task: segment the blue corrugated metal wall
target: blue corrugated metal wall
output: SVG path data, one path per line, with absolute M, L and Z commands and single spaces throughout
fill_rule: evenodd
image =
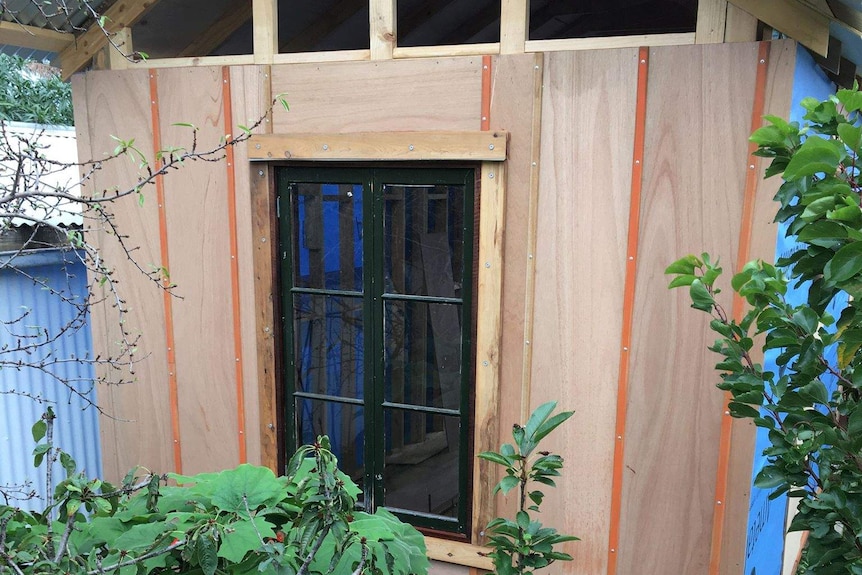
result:
M 71 454 L 89 477 L 100 476 L 102 472 L 98 412 L 83 398 L 69 391 L 60 381 L 37 369 L 18 369 L 0 368 L 0 485 L 19 484 L 24 480 L 30 481 L 39 496 L 45 496 L 45 465 L 37 472 L 33 467 L 31 426 L 51 404 L 58 417 L 55 426 L 55 444 Z M 0 321 L 7 322 L 26 313 L 24 320 L 12 325 L 0 325 L 0 353 L 4 360 L 15 359 L 2 352 L 4 345 L 16 346 L 16 334 L 42 329 L 52 336 L 77 317 L 77 306 L 62 300 L 84 301 L 87 293 L 86 270 L 73 252 L 51 249 L 28 253 L 14 259 L 14 266 L 22 272 L 1 265 L 7 259 L 0 253 Z M 81 328 L 67 332 L 49 346 L 56 358 L 70 359 L 87 357 L 93 354 L 89 322 L 85 317 Z M 62 380 L 79 381 L 77 389 L 84 391 L 87 399 L 96 402 L 96 391 L 90 388 L 94 375 L 92 366 L 71 361 L 50 369 Z M 44 504 L 39 500 L 10 503 L 26 509 L 40 509 Z M 5 391 L 18 390 L 44 398 L 43 403 Z M 59 464 L 54 469 L 55 484 L 66 476 Z M 21 359 L 31 361 L 39 355 Z M 60 292 L 63 298 L 52 292 Z

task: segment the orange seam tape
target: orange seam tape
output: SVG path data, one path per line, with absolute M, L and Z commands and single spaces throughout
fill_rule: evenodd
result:
M 629 361 L 635 293 L 636 274 L 644 150 L 649 52 L 647 47 L 640 47 L 638 57 L 638 69 L 637 92 L 631 184 L 630 212 L 629 217 L 621 342 L 614 446 L 614 458 L 611 501 L 611 509 L 607 575 L 615 575 L 619 550 L 620 525 L 627 399 L 629 371 Z
M 730 392 L 725 392 L 722 415 L 714 505 L 714 512 L 709 570 L 709 575 L 718 575 L 720 569 L 730 456 L 732 441 L 732 420 L 727 411 L 731 396 Z M 752 155 L 756 148 L 756 144 L 749 143 L 744 194 L 737 259 L 737 273 L 741 270 L 750 257 L 750 247 L 758 177 L 757 164 Z M 765 92 L 768 68 L 769 42 L 761 42 L 759 46 L 754 98 L 752 112 L 750 133 L 761 127 L 765 101 Z M 737 323 L 744 317 L 744 299 L 737 294 L 733 294 L 732 317 Z
M 481 119 L 480 130 L 485 131 L 490 130 L 491 87 L 491 75 L 492 59 L 490 55 L 486 55 L 482 57 L 482 83 L 481 106 Z
M 176 365 L 172 310 L 172 296 L 168 290 L 170 283 L 168 278 L 162 278 L 167 352 L 169 395 L 173 444 L 174 465 L 176 473 L 182 473 L 182 458 L 180 432 L 179 403 L 177 386 Z M 170 270 L 168 247 L 168 238 L 166 214 L 165 194 L 163 176 L 159 175 L 155 180 L 158 208 L 159 224 L 160 253 L 163 269 Z M 149 69 L 149 81 L 154 155 L 161 151 L 157 74 L 156 69 Z M 160 161 L 155 160 L 158 168 Z
M 240 463 L 245 463 L 247 459 L 245 432 L 244 401 L 244 384 L 242 358 L 242 345 L 238 249 L 237 230 L 235 164 L 234 150 L 233 146 L 226 146 L 227 192 L 231 264 L 231 279 L 235 364 L 235 378 L 236 384 L 239 457 Z M 223 81 L 223 101 L 225 130 L 230 133 L 233 128 L 230 75 L 230 67 L 222 67 Z

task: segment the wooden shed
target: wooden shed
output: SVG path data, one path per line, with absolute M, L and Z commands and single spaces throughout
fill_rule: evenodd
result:
M 95 69 L 72 77 L 80 157 L 98 158 L 117 145 L 112 136 L 132 138 L 146 153 L 189 144 L 188 122 L 197 126 L 202 147 L 267 114 L 251 140 L 227 151 L 225 162 L 192 162 L 149 188 L 142 206 L 133 201 L 116 206 L 116 224 L 134 240 L 138 263 L 168 268 L 178 298 L 164 295 L 117 253 L 111 253 L 132 311 L 126 326 L 144 336 L 136 384 L 100 390 L 100 399 L 118 419 L 102 422 L 104 473 L 119 478 L 133 465 L 193 473 L 253 462 L 278 468 L 295 441 L 326 430 L 346 467 L 363 483 L 367 504 L 395 507 L 424 528 L 435 574 L 490 567 L 481 552 L 486 522 L 515 503 L 491 494 L 497 471 L 474 454 L 498 447 L 538 404 L 554 399 L 577 414 L 548 441 L 567 460 L 564 476 L 548 494 L 542 520 L 582 539 L 566 548 L 576 559 L 554 568 L 572 574 L 736 575 L 743 572 L 755 428 L 729 417 L 717 382 L 706 321 L 688 307 L 686 294 L 667 291 L 664 267 L 682 254 L 706 251 L 720 257 L 728 274 L 749 259 L 775 257 L 774 181 L 762 181 L 764 167 L 746 138 L 766 114 L 788 117 L 796 67 L 799 51 L 794 39 L 756 42 L 782 32 L 828 57 L 830 26 L 848 27 L 825 3 L 704 0 L 654 3 L 659 19 L 632 28 L 585 30 L 576 17 L 559 39 L 534 20 L 577 3 L 510 0 L 491 2 L 320 2 L 319 8 L 272 0 L 229 3 L 193 24 L 196 40 L 159 44 L 157 23 L 183 19 L 178 3 L 119 0 L 105 11 L 117 45 L 152 53 L 139 63 L 101 52 L 107 41 L 99 29 L 89 29 L 60 52 L 65 75 L 96 59 Z M 137 165 L 112 162 L 91 183 L 101 190 L 135 178 Z M 93 317 L 94 342 L 106 351 L 117 338 L 108 310 Z M 437 30 L 402 46 L 398 29 L 414 30 L 438 17 Z M 337 32 L 352 21 L 364 22 L 364 38 Z M 141 18 L 149 18 L 150 48 L 137 41 Z M 613 2 L 616 11 L 643 10 L 642 2 Z M 266 112 L 278 93 L 290 104 Z M 462 17 L 436 14 L 460 3 Z M 305 28 L 285 17 L 286 10 L 311 23 Z M 723 293 L 728 310 L 740 304 Z M 250 49 L 237 55 L 244 34 Z

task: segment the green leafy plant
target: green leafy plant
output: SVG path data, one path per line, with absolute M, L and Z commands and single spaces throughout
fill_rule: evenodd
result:
M 276 574 L 401 575 L 424 574 L 428 567 L 423 535 L 384 510 L 371 514 L 355 511 L 358 487 L 339 470 L 326 437 L 299 449 L 291 460 L 285 477 L 277 477 L 269 468 L 245 465 L 230 470 L 186 476 L 171 474 L 161 476 L 145 470 L 133 469 L 118 487 L 77 473 L 74 459 L 52 444 L 53 413 L 49 412 L 33 426 L 35 465 L 61 463 L 67 476 L 52 493 L 43 512 L 28 512 L 9 506 L 0 506 L 0 573 L 26 574 L 125 575 L 173 573 L 213 575 L 255 573 Z M 164 485 L 169 478 L 178 485 Z
M 500 518 L 493 519 L 486 528 L 489 534 L 489 544 L 494 550 L 487 555 L 494 561 L 495 570 L 498 575 L 525 575 L 559 560 L 572 560 L 570 555 L 553 549 L 555 545 L 569 541 L 577 541 L 577 537 L 559 534 L 555 528 L 545 527 L 531 516 L 531 512 L 538 514 L 545 494 L 531 485 L 535 483 L 555 487 L 554 477 L 559 476 L 564 461 L 561 456 L 545 451 L 537 451 L 540 442 L 562 423 L 572 416 L 574 412 L 562 412 L 551 416 L 557 402 L 549 402 L 538 407 L 529 418 L 525 426 L 514 424 L 513 429 L 514 444 L 504 444 L 499 452 L 483 452 L 477 456 L 502 466 L 506 473 L 493 492 L 507 493 L 518 488 L 518 509 L 515 520 Z
M 62 81 L 60 77 L 53 73 L 35 73 L 30 67 L 46 69 L 46 66 L 40 66 L 16 56 L 0 54 L 0 120 L 25 122 L 42 124 L 70 126 L 74 124 L 71 91 L 70 85 Z
M 711 348 L 723 357 L 716 367 L 722 374 L 718 387 L 731 393 L 730 414 L 751 419 L 757 426 L 767 429 L 770 445 L 765 451 L 769 461 L 755 479 L 755 486 L 772 490 L 772 498 L 785 493 L 802 499 L 789 529 L 809 531 L 806 561 L 800 574 L 862 574 L 862 352 L 862 224 L 860 168 L 862 92 L 844 89 L 823 102 L 805 98 L 804 126 L 767 115 L 768 124 L 750 137 L 758 146 L 757 155 L 772 159 L 766 177 L 781 175 L 784 180 L 775 198 L 780 206 L 775 220 L 787 224 L 786 235 L 799 243 L 799 248 L 773 265 L 763 262 L 750 262 L 730 281 L 734 291 L 748 302 L 749 310 L 735 322 L 715 299 L 721 268 L 707 256 L 685 256 L 669 266 L 665 272 L 674 275 L 670 287 L 688 286 L 693 306 L 712 315 L 711 328 L 720 336 Z M 776 355 L 777 370 L 767 371 L 750 356 L 759 334 L 758 346 Z M 788 286 L 804 292 L 800 305 L 787 301 Z

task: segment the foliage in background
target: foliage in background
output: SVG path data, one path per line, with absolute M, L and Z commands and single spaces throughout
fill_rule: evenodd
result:
M 34 72 L 29 66 L 33 63 L 18 57 L 0 53 L 0 120 L 55 125 L 71 126 L 74 124 L 71 92 L 70 84 L 62 81 L 58 75 L 51 73 L 46 74 Z M 37 66 L 40 71 L 48 67 Z
M 544 496 L 543 492 L 530 486 L 532 482 L 555 487 L 554 477 L 559 476 L 564 461 L 561 456 L 545 451 L 537 451 L 540 441 L 571 416 L 574 412 L 562 412 L 551 416 L 557 402 L 549 402 L 540 406 L 533 412 L 525 426 L 514 424 L 513 429 L 514 444 L 504 444 L 499 452 L 483 452 L 477 456 L 505 467 L 506 474 L 495 488 L 494 493 L 501 491 L 505 494 L 518 487 L 519 504 L 515 519 L 496 518 L 488 524 L 489 544 L 494 550 L 487 555 L 492 558 L 497 575 L 527 575 L 558 560 L 572 560 L 570 555 L 554 550 L 555 545 L 568 541 L 577 541 L 577 537 L 558 534 L 556 529 L 543 526 L 531 517 L 530 512 L 539 513 Z
M 276 477 L 269 468 L 243 465 L 231 470 L 187 476 L 131 471 L 119 486 L 83 476 L 72 457 L 52 444 L 54 414 L 50 411 L 33 426 L 33 437 L 38 443 L 33 453 L 36 466 L 47 464 L 49 486 L 53 464 L 59 460 L 67 478 L 57 486 L 43 513 L 33 513 L 0 504 L 0 573 L 75 575 L 174 573 L 212 575 L 216 573 L 290 575 L 322 574 L 423 575 L 428 568 L 423 535 L 383 509 L 372 515 L 355 511 L 358 487 L 338 469 L 326 437 L 299 449 L 291 460 L 285 477 Z M 169 478 L 180 486 L 170 487 L 162 485 Z
M 669 287 L 689 286 L 693 307 L 712 314 L 711 328 L 720 336 L 711 349 L 724 357 L 715 367 L 722 372 L 719 388 L 732 392 L 730 411 L 734 417 L 751 418 L 757 426 L 767 429 L 771 445 L 764 452 L 770 460 L 755 479 L 755 486 L 771 490 L 773 499 L 783 493 L 802 498 L 789 530 L 809 532 L 804 574 L 862 574 L 862 308 L 862 224 L 860 166 L 862 150 L 862 91 L 842 90 L 824 102 L 808 98 L 801 103 L 807 111 L 804 126 L 766 115 L 769 124 L 750 136 L 758 146 L 757 155 L 772 159 L 766 177 L 781 175 L 784 180 L 775 198 L 781 204 L 775 221 L 788 223 L 787 236 L 799 243 L 799 250 L 773 264 L 751 261 L 731 280 L 732 289 L 748 302 L 750 309 L 739 323 L 732 319 L 715 299 L 715 283 L 722 269 L 707 256 L 685 256 L 665 270 L 675 276 Z M 776 372 L 766 371 L 751 358 L 755 334 L 764 334 L 762 350 L 777 352 Z M 785 298 L 789 285 L 802 287 L 807 293 L 805 303 L 793 306 Z

